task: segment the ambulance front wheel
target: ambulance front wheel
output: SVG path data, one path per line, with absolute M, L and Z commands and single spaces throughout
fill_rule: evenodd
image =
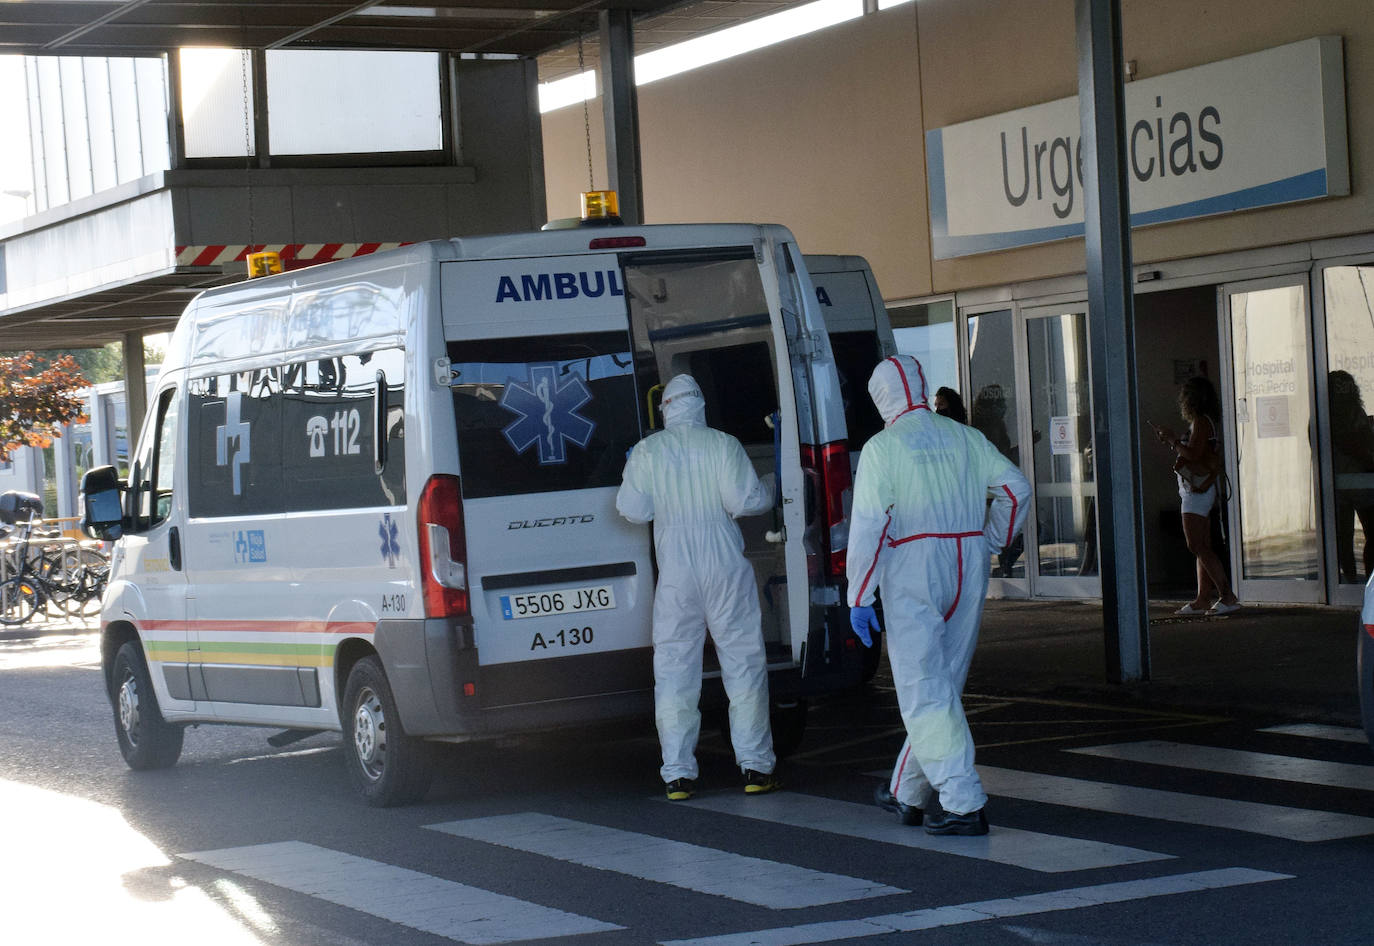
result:
M 432 746 L 404 732 L 390 686 L 378 657 L 368 656 L 358 661 L 348 674 L 342 715 L 344 753 L 350 779 L 367 803 L 374 807 L 389 807 L 417 802 L 427 793 L 433 774 L 434 751 Z
M 166 722 L 161 715 L 140 644 L 134 639 L 123 644 L 116 653 L 109 684 L 115 725 L 120 751 L 127 764 L 134 770 L 147 770 L 167 768 L 177 763 L 183 746 L 184 728 Z

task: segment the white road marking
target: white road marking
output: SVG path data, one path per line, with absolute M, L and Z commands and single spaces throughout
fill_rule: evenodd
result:
M 1062 777 L 980 765 L 977 769 L 986 791 L 991 795 L 1162 820 L 1229 829 L 1306 842 L 1322 841 L 1374 834 L 1374 818 L 1338 813 L 1303 809 Z
M 1309 723 L 1276 726 L 1259 729 L 1260 732 L 1348 742 L 1362 744 L 1369 740 L 1363 729 Z
M 494 944 L 624 929 L 618 926 L 395 866 L 297 841 L 283 842 L 181 854 L 180 857 L 302 893 L 428 933 L 471 944 Z
M 425 826 L 440 832 L 530 852 L 582 865 L 775 909 L 806 907 L 909 892 L 900 888 L 647 835 L 535 813 L 526 813 L 455 821 Z
M 664 941 L 660 946 L 797 946 L 960 925 L 1007 917 L 1048 913 L 1183 893 L 1190 893 L 1288 879 L 1294 876 L 1244 868 L 1228 868 L 1068 889 L 1003 899 L 981 901 L 857 919 L 825 922 L 684 940 Z
M 985 860 L 1043 872 L 1065 872 L 1168 859 L 1171 855 L 1087 840 L 1052 835 L 993 825 L 989 834 L 983 837 L 944 837 L 927 835 L 922 829 L 901 825 L 894 816 L 874 806 L 787 792 L 749 799 L 737 794 L 699 796 L 690 801 L 673 803 L 749 818 L 942 853 Z
M 1374 791 L 1374 766 L 1320 761 L 1287 756 L 1160 741 L 1137 742 L 1064 750 L 1080 754 L 1227 774 Z

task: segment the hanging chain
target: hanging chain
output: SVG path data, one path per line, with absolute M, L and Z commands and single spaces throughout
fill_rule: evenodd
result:
M 589 191 L 596 189 L 594 184 L 592 148 L 588 100 L 585 96 L 582 101 L 584 116 L 584 129 L 586 141 L 589 183 Z M 578 72 L 579 78 L 585 74 L 584 60 L 584 51 L 582 35 L 579 31 L 577 44 L 578 62 Z
M 252 52 L 246 48 L 240 51 L 243 102 L 244 134 L 246 168 L 250 171 L 253 167 L 254 150 L 251 134 L 251 120 L 252 108 L 250 96 L 249 58 Z M 254 243 L 254 214 L 253 185 L 250 177 L 247 186 L 248 212 L 248 245 L 246 253 L 255 252 Z

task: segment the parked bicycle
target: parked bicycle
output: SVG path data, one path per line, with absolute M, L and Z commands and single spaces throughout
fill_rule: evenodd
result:
M 12 548 L 6 553 L 11 567 L 5 570 L 6 577 L 0 583 L 0 624 L 13 626 L 25 623 L 50 604 L 66 614 L 84 619 L 98 612 L 109 574 L 109 563 L 103 553 L 91 547 L 53 542 L 35 547 L 35 538 L 42 540 L 61 539 L 61 533 L 49 533 L 37 530 L 35 520 L 31 518 L 15 527 L 19 533 Z

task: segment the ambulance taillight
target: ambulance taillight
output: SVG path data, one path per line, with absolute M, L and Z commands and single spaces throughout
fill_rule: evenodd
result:
M 831 443 L 817 447 L 803 444 L 801 448 L 801 464 L 819 480 L 821 528 L 826 544 L 823 554 L 827 578 L 839 580 L 845 577 L 849 524 L 849 514 L 852 503 L 852 481 L 848 448 L 845 443 Z
M 432 475 L 423 489 L 418 505 L 418 529 L 421 569 L 421 583 L 426 616 L 433 618 L 464 617 L 469 614 L 469 597 L 466 570 L 466 553 L 460 481 L 455 475 Z

